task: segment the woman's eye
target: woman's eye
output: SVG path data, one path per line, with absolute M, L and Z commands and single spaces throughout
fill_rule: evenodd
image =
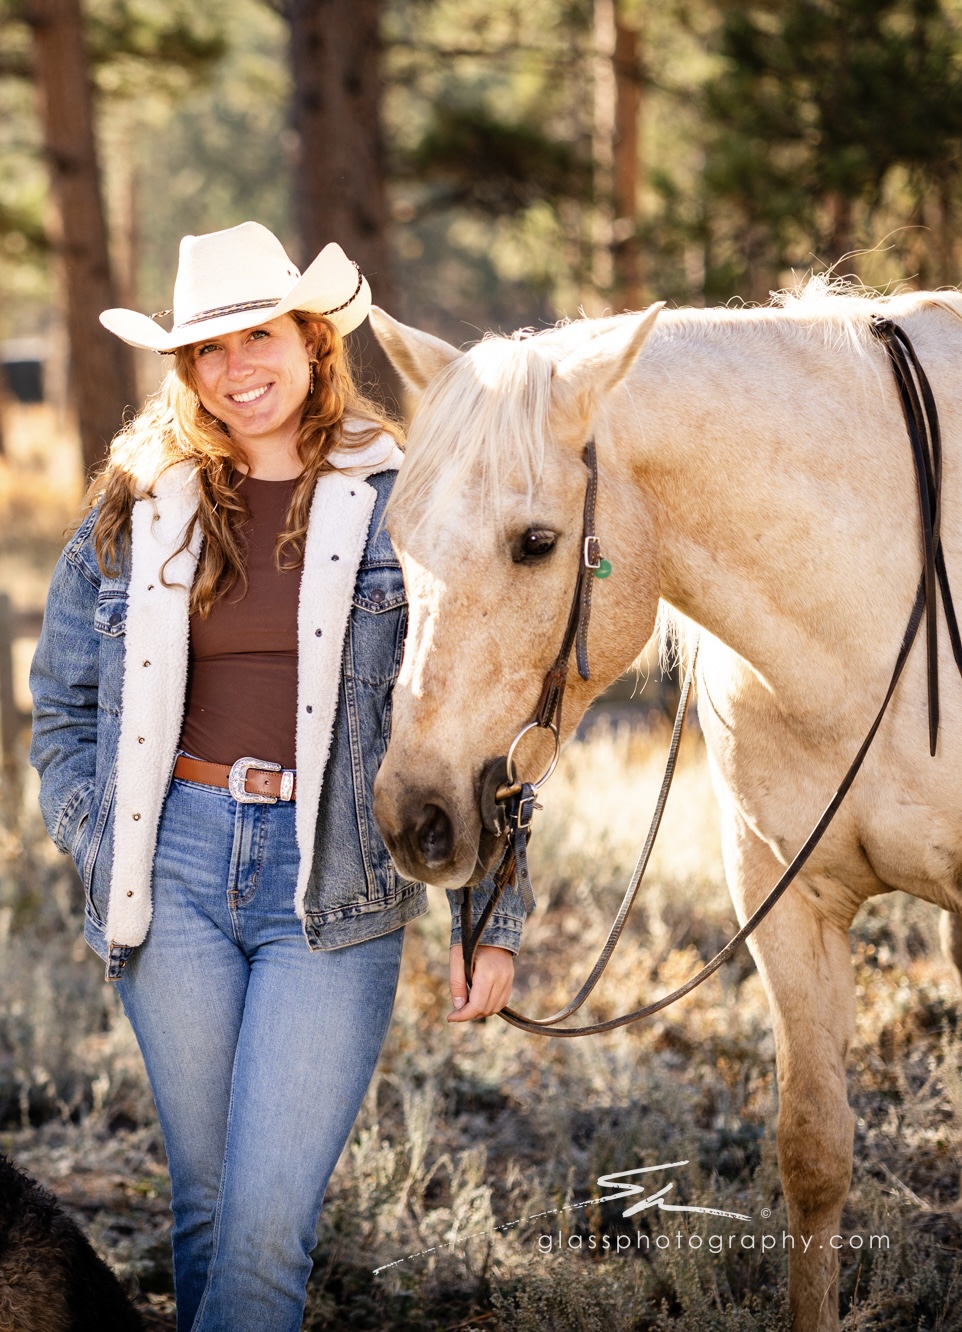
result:
M 251 340 L 256 340 L 269 337 L 270 335 L 269 331 L 265 329 L 253 329 L 249 335 Z
M 514 562 L 532 562 L 543 558 L 552 552 L 556 544 L 556 535 L 552 530 L 537 528 L 533 528 L 528 530 L 521 536 Z
M 217 350 L 219 344 L 213 343 L 200 345 L 196 350 L 196 356 L 201 357 L 213 351 Z

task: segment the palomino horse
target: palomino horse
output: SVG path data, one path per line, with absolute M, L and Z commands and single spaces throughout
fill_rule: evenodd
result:
M 810 292 L 780 308 L 666 311 L 576 322 L 529 337 L 487 339 L 464 354 L 375 310 L 374 328 L 400 374 L 420 397 L 388 519 L 410 598 L 409 634 L 394 699 L 392 739 L 377 781 L 376 817 L 402 872 L 452 889 L 475 877 L 495 851 L 478 815 L 480 775 L 530 717 L 562 638 L 581 551 L 585 440 L 596 437 L 599 475 L 596 530 L 613 574 L 594 585 L 589 682 L 570 671 L 563 730 L 569 734 L 592 699 L 627 668 L 652 634 L 660 601 L 702 627 L 697 683 L 702 723 L 723 820 L 725 869 L 740 920 L 753 911 L 807 836 L 845 772 L 883 699 L 918 586 L 922 562 L 915 474 L 894 380 L 869 321 L 880 312 L 901 325 L 914 344 L 940 409 L 945 449 L 942 534 L 948 573 L 962 590 L 962 294 L 911 294 L 883 300 Z M 834 823 L 796 881 L 750 941 L 775 1020 L 779 1096 L 778 1154 L 791 1231 L 813 1239 L 791 1255 L 790 1298 L 797 1330 L 838 1328 L 836 1236 L 852 1170 L 853 1118 L 846 1095 L 846 1058 L 854 1026 L 854 991 L 847 932 L 859 905 L 873 895 L 899 888 L 952 912 L 946 936 L 957 962 L 962 955 L 962 744 L 962 690 L 941 620 L 942 716 L 936 757 L 929 755 L 923 635 L 919 636 L 873 747 Z M 532 749 L 523 759 L 534 771 L 545 756 Z

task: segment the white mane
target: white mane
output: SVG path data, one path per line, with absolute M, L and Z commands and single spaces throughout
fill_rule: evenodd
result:
M 404 508 L 420 522 L 437 520 L 453 498 L 480 481 L 479 504 L 498 511 L 498 498 L 508 487 L 534 494 L 544 466 L 554 367 L 561 358 L 634 314 L 613 317 L 567 321 L 537 333 L 520 332 L 510 337 L 489 334 L 434 379 L 425 393 L 409 431 L 406 463 L 400 470 L 391 505 Z M 879 313 L 900 320 L 926 307 L 938 307 L 962 319 L 962 292 L 951 290 L 934 293 L 906 292 L 890 296 L 869 295 L 829 279 L 813 278 L 799 291 L 775 294 L 772 304 L 760 307 L 663 310 L 641 356 L 652 365 L 678 354 L 678 342 L 726 344 L 738 340 L 750 355 L 752 343 L 780 338 L 788 344 L 818 336 L 841 351 L 861 357 L 873 343 L 868 320 Z

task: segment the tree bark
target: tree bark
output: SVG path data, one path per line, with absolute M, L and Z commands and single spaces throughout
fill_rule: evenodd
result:
M 388 241 L 388 213 L 379 107 L 381 89 L 379 19 L 383 0 L 290 0 L 291 62 L 294 85 L 292 122 L 300 143 L 294 194 L 302 266 L 311 261 L 327 241 L 337 241 L 368 277 L 376 303 L 390 310 L 397 308 Z M 352 337 L 351 356 L 366 388 L 375 390 L 393 406 L 399 402 L 399 387 L 393 371 L 366 324 Z
M 951 178 L 947 176 L 939 176 L 937 190 L 939 210 L 939 220 L 937 234 L 937 281 L 940 286 L 957 284 L 956 240 L 955 209 Z
M 99 312 L 118 304 L 112 278 L 93 124 L 93 105 L 80 0 L 30 0 L 25 15 L 33 31 L 36 75 L 55 210 L 50 240 L 61 264 L 70 350 L 70 385 L 79 421 L 84 465 L 89 474 L 99 465 L 128 405 L 137 401 L 132 350 L 99 324 Z
M 613 153 L 613 207 L 614 215 L 612 243 L 616 308 L 636 310 L 642 306 L 642 256 L 638 237 L 639 127 L 642 99 L 639 31 L 622 20 L 616 6 L 614 15 L 615 27 L 614 63 L 615 85 L 614 140 Z
M 613 259 L 613 197 L 614 147 L 616 116 L 616 82 L 614 68 L 614 56 L 616 40 L 615 0 L 594 0 L 593 12 L 594 32 L 594 93 L 592 142 L 593 248 L 592 284 L 594 289 L 582 303 L 588 314 L 599 315 L 609 309 L 608 301 L 614 282 Z
M 821 247 L 820 256 L 830 268 L 854 250 L 853 229 L 853 204 L 851 198 L 837 191 L 827 193 L 825 200 L 827 216 L 827 234 Z

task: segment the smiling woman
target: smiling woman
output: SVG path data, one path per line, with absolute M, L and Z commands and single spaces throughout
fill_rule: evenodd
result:
M 165 1138 L 171 1178 L 178 1327 L 196 1332 L 295 1332 L 300 1326 L 322 1195 L 371 1078 L 392 1011 L 404 925 L 427 909 L 425 887 L 398 874 L 373 823 L 373 782 L 387 743 L 391 700 L 406 631 L 406 599 L 398 561 L 381 519 L 401 461 L 397 429 L 354 385 L 342 337 L 367 318 L 371 291 L 355 265 L 332 243 L 301 276 L 275 237 L 256 223 L 182 241 L 171 332 L 134 310 L 107 310 L 102 323 L 133 345 L 175 354 L 161 390 L 114 441 L 106 470 L 91 486 L 88 511 L 55 570 L 31 679 L 35 708 L 32 758 L 41 775 L 41 807 L 52 838 L 76 861 L 86 892 L 85 934 L 117 986 L 145 1059 Z M 468 1000 L 456 947 L 451 954 L 453 1021 L 468 1020 L 501 1009 L 509 997 L 524 908 L 508 895 L 490 922 Z

